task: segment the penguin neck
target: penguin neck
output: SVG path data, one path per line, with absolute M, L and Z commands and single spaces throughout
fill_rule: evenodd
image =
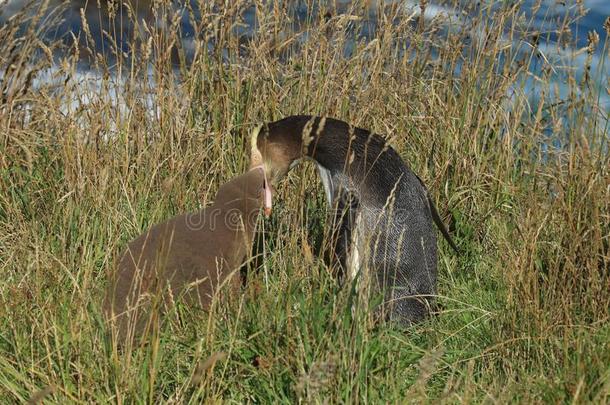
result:
M 359 201 L 367 200 L 373 196 L 380 196 L 382 205 L 397 181 L 404 174 L 402 162 L 394 150 L 386 144 L 382 138 L 367 131 L 357 129 L 350 135 L 345 132 L 322 130 L 311 143 L 305 152 L 307 157 L 315 161 L 324 189 L 327 200 L 331 205 L 337 198 L 345 193 L 352 195 Z
M 253 171 L 234 178 L 220 187 L 216 196 L 214 203 L 214 207 L 221 212 L 239 212 L 243 215 L 250 216 L 253 212 L 258 211 L 263 204 L 260 195 L 260 190 L 262 189 L 263 175 L 261 171 Z
M 366 177 L 375 176 L 374 172 L 380 169 L 380 165 L 376 164 L 378 159 L 373 158 L 379 156 L 381 150 L 375 144 L 369 149 L 364 145 L 367 141 L 367 137 L 357 132 L 351 139 L 345 134 L 328 131 L 322 131 L 311 143 L 305 152 L 307 158 L 315 162 L 326 192 L 329 202 L 336 196 L 340 188 L 350 191 L 366 182 Z
M 319 170 L 325 170 L 331 175 L 344 171 L 346 167 L 347 153 L 349 148 L 346 142 L 341 137 L 333 136 L 333 134 L 323 133 L 322 135 L 317 137 L 307 149 L 306 154 L 307 157 L 315 161 Z

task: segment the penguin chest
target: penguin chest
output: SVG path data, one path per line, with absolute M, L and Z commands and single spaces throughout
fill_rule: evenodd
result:
M 351 280 L 355 279 L 358 275 L 362 266 L 363 250 L 361 244 L 362 240 L 360 227 L 359 227 L 361 215 L 358 213 L 356 215 L 349 242 L 349 247 L 347 251 L 346 270 Z
M 316 161 L 316 165 L 324 188 L 326 198 L 328 203 L 331 204 L 335 196 L 335 190 L 334 186 L 333 177 L 330 171 L 318 163 Z
M 366 233 L 366 229 L 361 229 L 361 217 L 359 207 L 358 197 L 354 193 L 348 178 L 343 173 L 333 173 L 320 164 L 316 162 L 317 167 L 323 186 L 328 205 L 337 211 L 333 213 L 336 222 L 335 227 L 339 224 L 340 232 L 339 238 L 342 246 L 341 251 L 344 255 L 344 262 L 347 274 L 350 279 L 354 279 L 359 273 L 361 269 L 363 261 L 363 237 Z

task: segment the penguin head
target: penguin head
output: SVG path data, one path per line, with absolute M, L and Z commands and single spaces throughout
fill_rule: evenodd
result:
M 262 166 L 269 181 L 273 185 L 283 178 L 292 167 L 296 161 L 302 157 L 301 145 L 302 143 L 300 137 L 293 135 L 292 131 L 283 131 L 279 128 L 270 127 L 269 124 L 256 126 L 251 135 L 251 158 L 250 167 Z

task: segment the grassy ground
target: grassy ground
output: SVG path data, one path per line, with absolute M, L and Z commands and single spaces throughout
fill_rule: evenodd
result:
M 390 7 L 378 16 L 378 32 L 371 42 L 355 44 L 352 55 L 341 56 L 347 28 L 366 12 L 358 3 L 349 14 L 314 18 L 292 32 L 280 7 L 259 15 L 259 34 L 251 41 L 242 41 L 230 31 L 246 4 L 241 2 L 219 13 L 207 4 L 200 21 L 203 34 L 193 61 L 185 61 L 170 29 L 151 29 L 151 36 L 132 38 L 139 52 L 137 61 L 121 55 L 124 81 L 106 74 L 94 91 L 77 85 L 76 58 L 88 57 L 104 72 L 109 56 L 86 54 L 86 38 L 77 46 L 40 44 L 36 28 L 19 40 L 13 24 L 0 28 L 1 87 L 0 127 L 0 404 L 45 398 L 45 403 L 197 403 L 201 401 L 256 402 L 541 402 L 608 403 L 610 396 L 610 187 L 608 112 L 598 107 L 599 91 L 594 77 L 567 76 L 571 94 L 558 103 L 548 77 L 553 71 L 534 47 L 530 54 L 517 53 L 509 38 L 522 45 L 531 35 L 516 6 L 505 5 L 491 17 L 480 11 L 465 29 L 441 36 L 438 23 L 418 21 Z M 310 165 L 301 165 L 280 185 L 273 218 L 261 222 L 260 259 L 250 269 L 243 295 L 205 315 L 180 306 L 149 345 L 118 350 L 103 324 L 100 308 L 112 263 L 126 242 L 156 222 L 210 202 L 218 185 L 247 168 L 249 132 L 256 123 L 296 113 L 326 114 L 386 135 L 401 155 L 426 182 L 462 253 L 457 257 L 443 241 L 439 241 L 439 315 L 407 331 L 371 322 L 367 303 L 354 307 L 350 286 L 339 286 L 319 256 L 324 240 L 325 204 L 317 176 Z M 32 80 L 51 64 L 50 55 L 58 46 L 70 47 L 62 63 L 56 63 L 56 84 L 35 87 Z M 527 95 L 526 80 L 536 81 L 544 91 L 534 104 Z M 537 77 L 527 71 L 533 62 L 543 66 Z M 227 51 L 205 51 L 210 40 Z M 181 62 L 178 76 L 171 66 Z

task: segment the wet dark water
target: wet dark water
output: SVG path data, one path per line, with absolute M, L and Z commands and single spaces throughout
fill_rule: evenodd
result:
M 540 31 L 539 48 L 552 64 L 563 65 L 570 64 L 579 78 L 583 76 L 586 52 L 572 59 L 570 52 L 587 45 L 587 33 L 594 30 L 599 34 L 601 42 L 593 56 L 592 71 L 601 70 L 602 74 L 597 79 L 602 86 L 610 74 L 610 62 L 607 55 L 603 53 L 605 39 L 604 22 L 610 15 L 610 0 L 584 0 L 583 5 L 588 11 L 585 17 L 571 24 L 572 37 L 571 39 L 572 49 L 560 49 L 556 46 L 557 36 L 553 31 L 554 26 L 567 14 L 575 14 L 578 9 L 575 1 L 560 2 L 555 0 L 532 1 L 524 2 L 522 10 L 526 19 L 531 21 L 532 28 Z M 137 27 L 133 27 L 127 15 L 127 9 L 118 9 L 116 23 L 110 25 L 107 18 L 100 18 L 103 13 L 97 7 L 97 0 L 83 1 L 72 0 L 61 12 L 51 11 L 48 18 L 56 21 L 54 28 L 46 31 L 44 35 L 48 40 L 61 39 L 70 44 L 74 36 L 84 38 L 81 15 L 81 8 L 85 7 L 84 11 L 89 22 L 91 35 L 95 44 L 96 51 L 108 56 L 109 64 L 112 64 L 112 42 L 116 41 L 121 52 L 129 52 L 129 44 Z M 179 26 L 182 40 L 188 59 L 195 31 L 191 24 L 188 11 L 184 8 Z M 292 7 L 295 24 L 303 23 L 312 15 L 318 15 L 320 6 L 308 7 L 304 1 L 293 1 L 288 3 Z M 429 19 L 444 15 L 456 15 L 456 10 L 437 1 L 432 0 L 426 10 L 425 17 Z M 254 6 L 243 13 L 245 24 L 235 29 L 240 35 L 249 36 L 256 30 L 256 22 Z M 22 9 L 27 2 L 23 0 L 0 0 L 3 6 L 0 24 L 16 12 Z M 360 23 L 356 40 L 366 40 L 375 34 L 374 17 Z M 149 5 L 151 1 L 139 0 L 134 2 L 140 6 L 136 14 L 154 25 L 155 17 L 151 14 Z M 338 0 L 336 12 L 342 12 L 349 8 L 350 0 Z M 419 10 L 419 1 L 410 0 L 399 2 L 405 7 L 411 7 L 415 11 Z M 602 91 L 601 106 L 610 112 L 610 97 Z M 555 79 L 559 87 L 567 91 L 563 85 L 564 77 L 559 73 Z M 102 34 L 103 30 L 113 33 L 114 38 L 110 39 Z M 538 2 L 541 6 L 535 12 L 532 6 Z M 81 68 L 88 69 L 87 63 L 82 63 Z M 333 2 L 313 2 L 318 5 Z M 369 13 L 373 17 L 376 10 L 372 9 Z M 349 53 L 349 44 L 344 52 Z M 195 5 L 195 17 L 198 12 Z

